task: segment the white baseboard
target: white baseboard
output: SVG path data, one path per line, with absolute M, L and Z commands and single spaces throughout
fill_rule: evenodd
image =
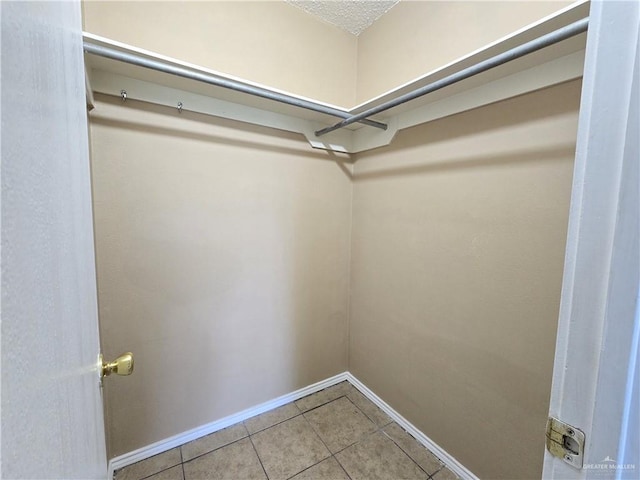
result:
M 457 460 L 391 407 L 348 371 L 345 378 L 356 388 L 380 408 L 404 429 L 442 461 L 445 465 L 448 468 L 462 479 L 467 480 L 480 480 L 475 475 Z
M 109 461 L 108 468 L 108 479 L 112 479 L 115 471 L 132 464 L 164 452 L 188 442 L 210 434 L 227 427 L 329 387 L 346 380 L 379 407 L 403 428 L 439 458 L 448 468 L 462 479 L 467 480 L 480 480 L 474 474 L 397 412 L 349 372 L 344 372 L 293 392 L 207 424 L 114 458 Z
M 282 396 L 212 422 L 149 445 L 128 453 L 115 457 L 108 462 L 108 480 L 113 479 L 114 471 L 164 452 L 188 442 L 210 434 L 252 417 L 271 410 L 341 382 L 347 379 L 348 373 L 344 372 L 337 375 Z

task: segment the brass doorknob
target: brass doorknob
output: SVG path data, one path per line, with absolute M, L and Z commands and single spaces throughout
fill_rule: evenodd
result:
M 113 361 L 108 363 L 102 362 L 102 368 L 101 372 L 103 377 L 110 376 L 113 372 L 117 375 L 126 376 L 132 374 L 134 367 L 134 360 L 133 355 L 130 351 L 126 353 L 122 354 Z

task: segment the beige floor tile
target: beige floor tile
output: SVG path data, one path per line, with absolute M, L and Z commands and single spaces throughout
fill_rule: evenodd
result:
M 347 382 L 345 381 L 298 400 L 295 402 L 299 409 L 304 412 L 334 400 L 349 393 L 354 388 Z
M 146 478 L 145 480 L 184 480 L 183 471 L 182 465 L 178 465 L 151 476 Z
M 327 404 L 306 413 L 304 415 L 333 454 L 358 441 L 365 436 L 377 430 L 376 425 L 363 414 L 347 397 L 342 397 Z
M 184 464 L 185 480 L 266 480 L 266 476 L 251 442 L 250 438 L 245 438 L 236 442 L 199 457 Z
M 422 445 L 413 437 L 404 430 L 395 422 L 382 430 L 407 454 L 424 470 L 430 475 L 432 475 L 443 467 L 443 465 L 438 458 Z
M 353 480 L 399 480 L 403 479 L 420 480 L 427 480 L 428 476 L 390 439 L 380 432 L 376 432 L 360 442 L 344 450 L 335 456 Z
M 292 478 L 291 480 L 350 480 L 345 472 L 334 457 L 331 457 L 300 473 Z
M 379 427 L 382 427 L 392 422 L 392 419 L 370 400 L 354 387 L 346 396 L 368 417 Z
M 270 480 L 286 479 L 330 456 L 329 452 L 303 416 L 299 416 L 252 435 L 252 439 L 259 456 Z
M 249 419 L 244 422 L 247 429 L 250 434 L 260 431 L 289 419 L 301 413 L 295 403 L 290 403 L 280 407 Z
M 207 453 L 236 441 L 249 435 L 243 423 L 238 423 L 222 430 L 185 444 L 181 446 L 182 450 L 182 457 L 185 462 L 203 454 Z
M 432 476 L 433 480 L 458 480 L 459 478 L 457 475 L 447 468 L 445 467 Z
M 116 476 L 116 480 L 139 480 L 167 469 L 181 463 L 181 457 L 179 448 L 175 448 L 166 452 L 154 456 L 124 468 L 117 471 Z

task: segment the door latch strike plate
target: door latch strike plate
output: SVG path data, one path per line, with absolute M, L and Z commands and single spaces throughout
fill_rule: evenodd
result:
M 549 416 L 546 429 L 546 446 L 548 451 L 553 455 L 561 459 L 570 465 L 578 469 L 582 469 L 584 452 L 585 437 L 584 432 L 577 428 L 552 417 Z

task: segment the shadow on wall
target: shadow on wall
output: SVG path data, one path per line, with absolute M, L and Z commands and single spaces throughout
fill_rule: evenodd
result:
M 349 369 L 360 380 L 480 478 L 541 478 L 544 430 L 548 410 L 575 149 L 581 82 L 573 81 L 402 131 L 390 147 L 357 155 L 354 168 Z
M 575 156 L 575 143 L 547 141 L 539 138 L 532 138 L 517 145 L 513 143 L 507 144 L 491 143 L 491 135 L 496 131 L 496 139 L 504 129 L 529 128 L 533 125 L 542 124 L 549 118 L 573 114 L 576 110 L 572 101 L 554 102 L 539 96 L 542 100 L 534 104 L 528 100 L 527 94 L 486 106 L 460 113 L 448 117 L 400 131 L 396 137 L 392 145 L 356 155 L 355 160 L 375 158 L 380 154 L 396 155 L 397 164 L 386 163 L 384 167 L 380 166 L 357 169 L 354 178 L 355 182 L 423 173 L 436 173 L 461 169 L 482 169 L 514 162 L 528 162 L 551 161 Z M 467 150 L 461 148 L 455 144 L 462 139 L 472 142 L 477 137 L 489 138 L 484 151 L 476 148 Z M 432 155 L 422 157 L 417 162 L 414 156 L 409 163 L 402 161 L 411 156 L 412 151 L 423 147 L 427 145 L 433 146 Z M 505 116 L 505 110 L 501 105 L 509 106 L 509 114 Z M 565 87 L 573 82 L 566 82 Z
M 332 162 L 343 158 L 312 150 L 300 136 L 187 112 L 179 115 L 171 108 L 98 96 L 96 110 L 91 114 L 93 191 L 99 303 L 103 348 L 108 357 L 130 349 L 136 356 L 135 376 L 105 384 L 110 457 L 120 455 L 216 420 L 346 370 L 348 265 L 351 189 L 350 178 Z
M 94 124 L 163 136 L 174 137 L 259 150 L 300 157 L 335 161 L 340 164 L 351 163 L 349 155 L 311 148 L 306 141 L 300 142 L 303 137 L 297 134 L 232 120 L 224 119 L 185 110 L 178 114 L 174 108 L 128 99 L 124 105 L 128 109 L 179 118 L 189 122 L 179 125 L 174 123 L 164 127 L 144 122 L 136 122 L 120 118 L 110 118 L 98 116 L 91 116 L 91 123 Z M 196 122 L 212 126 L 244 131 L 248 134 L 247 139 L 232 138 L 225 136 L 193 131 L 188 129 L 190 122 Z M 103 104 L 123 106 L 122 100 L 115 96 L 100 94 L 96 94 L 94 98 Z M 277 138 L 287 138 L 299 145 L 293 146 L 284 146 L 269 139 L 277 132 Z M 248 139 L 251 134 L 264 135 L 265 142 L 252 141 Z
M 527 152 L 518 151 L 497 155 L 476 156 L 472 158 L 462 157 L 452 157 L 445 160 L 419 165 L 394 168 L 387 168 L 383 170 L 359 173 L 354 176 L 354 182 L 362 182 L 368 180 L 423 174 L 436 173 L 455 170 L 482 169 L 493 166 L 498 166 L 516 161 L 520 163 L 525 162 L 537 162 L 547 160 L 554 161 L 574 155 L 576 149 L 568 146 L 546 149 L 542 148 Z

